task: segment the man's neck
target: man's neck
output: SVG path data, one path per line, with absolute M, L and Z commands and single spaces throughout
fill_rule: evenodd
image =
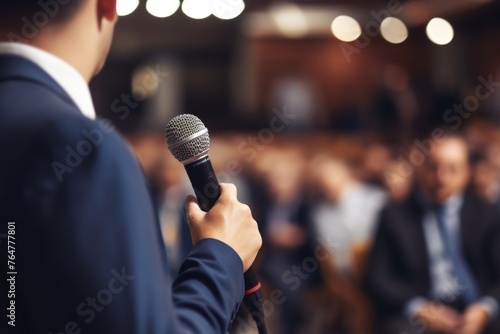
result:
M 63 60 L 71 66 L 80 73 L 86 82 L 89 83 L 93 75 L 93 69 L 84 61 L 82 61 L 82 53 L 78 52 L 78 48 L 74 48 L 71 43 L 65 43 L 63 38 L 61 41 L 46 39 L 44 38 L 35 40 L 29 44 L 45 51 Z
M 34 38 L 28 39 L 17 33 L 12 30 L 0 29 L 0 42 L 14 42 L 29 45 L 45 51 L 63 60 L 79 72 L 86 82 L 89 83 L 95 71 L 89 60 L 90 56 L 84 49 L 89 49 L 85 47 L 85 39 L 78 38 L 70 33 L 64 35 L 59 32 L 63 29 L 58 29 L 56 27 L 51 29 L 47 28 L 42 32 L 41 30 Z M 10 38 L 7 36 L 15 36 L 11 34 L 14 34 L 22 38 Z M 74 41 L 79 41 L 78 45 L 75 45 Z

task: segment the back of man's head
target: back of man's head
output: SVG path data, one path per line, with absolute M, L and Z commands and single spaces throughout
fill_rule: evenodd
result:
M 43 50 L 62 59 L 78 70 L 87 82 L 102 68 L 110 48 L 117 16 L 116 11 L 116 0 L 5 0 L 0 5 L 0 41 L 21 42 Z
M 3 1 L 0 5 L 0 25 L 4 26 L 6 24 L 14 28 L 16 24 L 21 25 L 27 21 L 39 28 L 52 24 L 60 23 L 69 19 L 75 13 L 85 0 L 11 0 L 7 1 Z

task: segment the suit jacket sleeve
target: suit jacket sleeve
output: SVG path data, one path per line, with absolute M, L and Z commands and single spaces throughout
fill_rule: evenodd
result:
M 167 270 L 165 251 L 159 228 L 142 172 L 128 147 L 119 136 L 98 122 L 83 120 L 81 116 L 66 112 L 45 125 L 41 135 L 35 138 L 36 148 L 29 154 L 30 168 L 22 183 L 21 191 L 23 205 L 30 209 L 19 219 L 23 220 L 19 233 L 24 243 L 19 246 L 24 298 L 20 298 L 22 313 L 31 320 L 29 332 L 61 332 L 66 328 L 81 329 L 83 333 L 226 333 L 232 315 L 238 307 L 244 292 L 242 261 L 228 245 L 215 240 L 204 240 L 196 244 L 181 268 L 179 277 L 173 284 Z
M 397 241 L 391 224 L 393 223 L 386 207 L 381 213 L 380 219 L 374 242 L 367 263 L 363 285 L 368 295 L 377 307 L 377 311 L 386 314 L 401 314 L 408 302 L 415 298 L 420 296 L 417 290 L 412 287 L 412 283 L 401 272 L 404 265 L 398 252 Z

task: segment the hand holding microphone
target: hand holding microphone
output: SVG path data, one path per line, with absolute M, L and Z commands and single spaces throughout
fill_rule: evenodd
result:
M 216 239 L 225 243 L 231 247 L 240 257 L 243 263 L 244 271 L 248 270 L 253 262 L 262 244 L 262 240 L 258 230 L 256 221 L 253 218 L 250 209 L 247 205 L 238 202 L 236 187 L 232 184 L 220 184 L 220 197 L 214 206 L 208 213 L 201 210 L 195 197 L 190 195 L 186 201 L 187 215 L 192 237 L 193 245 L 202 239 L 211 238 Z
M 243 263 L 245 271 L 251 266 L 262 243 L 257 224 L 253 218 L 249 208 L 237 200 L 236 186 L 232 185 L 220 185 L 214 171 L 208 155 L 210 144 L 210 138 L 207 129 L 200 119 L 193 115 L 183 114 L 172 119 L 166 126 L 166 136 L 168 148 L 176 159 L 183 163 L 196 195 L 197 201 L 192 197 L 187 197 L 187 213 L 191 231 L 193 244 L 205 238 L 214 238 L 227 244 L 237 252 Z
M 249 208 L 237 200 L 236 186 L 227 184 L 219 185 L 218 181 L 208 156 L 210 141 L 208 130 L 195 115 L 183 114 L 172 119 L 166 126 L 166 136 L 169 149 L 177 160 L 183 163 L 196 195 L 197 202 L 193 196 L 187 198 L 187 212 L 193 243 L 206 238 L 214 238 L 227 244 L 240 256 L 244 267 L 245 291 L 244 302 L 257 325 L 259 334 L 266 334 L 267 330 L 265 325 L 263 307 L 263 296 L 260 284 L 251 267 L 262 244 L 262 240 L 256 223 L 252 216 Z

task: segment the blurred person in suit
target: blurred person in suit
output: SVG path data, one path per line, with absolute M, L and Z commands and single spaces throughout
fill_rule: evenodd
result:
M 383 184 L 389 198 L 394 201 L 401 201 L 407 198 L 411 192 L 413 186 L 414 180 L 413 174 L 409 175 L 400 175 L 401 161 L 395 159 L 388 162 L 386 169 L 383 174 Z
M 263 255 L 260 269 L 264 280 L 273 289 L 278 289 L 284 293 L 284 302 L 280 306 L 277 333 L 289 334 L 298 333 L 305 324 L 305 303 L 303 297 L 310 286 L 316 283 L 315 279 L 317 275 L 304 272 L 301 268 L 302 261 L 312 255 L 310 238 L 311 236 L 308 224 L 308 207 L 304 193 L 304 182 L 305 162 L 301 150 L 293 144 L 288 144 L 284 147 L 269 147 L 270 153 L 268 157 L 265 182 L 267 190 L 268 203 L 264 209 L 264 216 L 261 227 L 263 238 Z
M 384 191 L 379 187 L 365 184 L 357 180 L 348 164 L 339 159 L 328 156 L 316 158 L 312 163 L 317 187 L 320 191 L 322 199 L 315 204 L 311 210 L 311 217 L 317 234 L 324 237 L 328 236 L 335 245 L 335 264 L 340 272 L 346 276 L 352 275 L 351 268 L 352 263 L 351 254 L 352 247 L 358 244 L 365 244 L 370 243 L 376 226 L 378 214 L 385 203 L 387 197 Z
M 471 183 L 473 191 L 479 196 L 492 203 L 500 204 L 500 174 L 491 161 L 484 150 L 479 150 L 473 154 L 471 161 L 472 173 L 472 183 Z
M 434 141 L 428 146 L 428 154 L 417 172 L 417 188 L 405 201 L 389 203 L 381 213 L 380 222 L 365 274 L 365 287 L 375 306 L 378 314 L 377 332 L 385 334 L 398 333 L 436 333 L 461 334 L 500 333 L 500 322 L 498 316 L 500 296 L 500 215 L 497 207 L 477 197 L 466 190 L 470 180 L 471 172 L 468 159 L 468 148 L 464 139 L 454 134 Z
M 328 155 L 318 157 L 311 162 L 312 171 L 315 187 L 321 192 L 321 197 L 311 208 L 311 220 L 318 238 L 325 249 L 331 248 L 332 257 L 322 265 L 325 283 L 332 295 L 332 302 L 337 304 L 340 318 L 343 325 L 352 333 L 365 334 L 369 332 L 370 314 L 370 309 L 360 285 L 360 280 L 365 255 L 371 244 L 379 213 L 386 201 L 387 197 L 383 189 L 376 186 L 363 183 L 356 178 L 351 167 L 344 161 Z
M 389 164 L 391 160 L 392 153 L 390 148 L 386 145 L 382 143 L 372 143 L 363 149 L 362 166 L 360 173 L 360 180 L 361 180 L 367 183 L 382 187 L 384 186 L 384 174 L 387 169 Z
M 116 0 L 19 0 L 3 2 L 0 6 L 0 97 L 0 143 L 3 153 L 0 168 L 0 222 L 16 221 L 16 269 L 19 274 L 16 281 L 15 330 L 19 333 L 197 333 L 226 333 L 244 293 L 243 272 L 248 269 L 255 258 L 261 243 L 261 237 L 248 207 L 238 202 L 235 187 L 227 184 L 221 185 L 221 197 L 208 214 L 201 211 L 194 197 L 187 197 L 187 213 L 194 247 L 182 266 L 178 277 L 174 282 L 169 273 L 158 222 L 139 164 L 124 140 L 104 120 L 97 120 L 87 83 L 101 70 L 110 47 L 116 20 Z M 6 279 L 2 279 L 1 290 L 8 291 Z M 4 300 L 0 303 L 3 309 L 8 308 Z

